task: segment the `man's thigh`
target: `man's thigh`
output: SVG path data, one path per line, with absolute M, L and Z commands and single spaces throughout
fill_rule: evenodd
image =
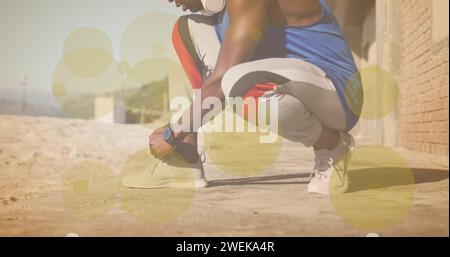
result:
M 311 64 L 296 59 L 278 58 L 254 61 L 238 65 L 229 70 L 222 81 L 222 87 L 226 96 L 234 97 L 245 96 L 248 91 L 253 89 L 256 84 L 273 83 L 278 84 L 277 94 L 286 97 L 278 97 L 280 109 L 279 108 L 280 126 L 282 129 L 290 131 L 299 130 L 306 130 L 310 127 L 319 127 L 311 123 L 316 121 L 330 128 L 338 130 L 344 130 L 346 123 L 346 115 L 339 97 L 331 81 L 326 77 L 326 73 L 319 68 Z
M 331 129 L 343 131 L 346 129 L 346 115 L 343 106 L 339 97 L 335 90 L 331 90 L 306 82 L 291 81 L 281 86 L 284 94 L 292 96 L 301 101 L 305 108 L 315 116 L 322 124 Z
M 316 116 L 312 114 L 298 98 L 290 95 L 283 95 L 278 97 L 278 127 L 279 135 L 291 141 L 303 143 L 306 146 L 311 146 L 315 144 L 320 136 L 322 131 L 322 124 Z

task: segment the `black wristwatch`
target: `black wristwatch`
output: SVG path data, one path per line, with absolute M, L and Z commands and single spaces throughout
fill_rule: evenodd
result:
M 175 149 L 177 149 L 180 145 L 182 143 L 182 139 L 179 139 L 175 138 L 175 134 L 170 125 L 170 123 L 164 131 L 163 134 L 163 139 Z

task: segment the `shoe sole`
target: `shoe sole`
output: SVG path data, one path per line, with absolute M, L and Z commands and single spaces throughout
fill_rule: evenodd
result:
M 208 182 L 204 179 L 199 179 L 194 181 L 194 185 L 192 181 L 193 180 L 185 180 L 187 181 L 179 180 L 176 181 L 170 180 L 161 181 L 161 182 L 157 184 L 146 186 L 129 186 L 124 184 L 124 187 L 126 187 L 130 189 L 199 189 L 208 187 Z

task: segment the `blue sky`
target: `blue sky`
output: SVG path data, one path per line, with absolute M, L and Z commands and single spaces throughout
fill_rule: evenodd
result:
M 12 88 L 17 91 L 20 79 L 25 75 L 30 76 L 30 89 L 44 91 L 50 95 L 53 71 L 61 56 L 62 46 L 69 33 L 81 27 L 95 27 L 100 29 L 108 35 L 113 44 L 115 58 L 120 60 L 120 44 L 122 36 L 127 27 L 135 18 L 152 11 L 161 11 L 180 14 L 179 10 L 166 0 L 39 0 L 0 0 L 0 92 L 6 92 L 5 88 Z

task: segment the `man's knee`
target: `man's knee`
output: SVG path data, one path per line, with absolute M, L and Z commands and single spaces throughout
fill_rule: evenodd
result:
M 225 74 L 222 83 L 222 89 L 225 95 L 229 97 L 242 97 L 246 96 L 261 97 L 265 92 L 274 90 L 277 85 L 285 83 L 289 81 L 287 78 L 272 72 L 266 70 L 266 62 L 274 62 L 270 59 L 262 59 L 264 60 L 252 61 L 239 64 L 229 69 Z
M 226 97 L 232 97 L 232 91 L 233 89 L 236 85 L 241 77 L 243 76 L 241 68 L 241 65 L 236 65 L 229 69 L 228 70 L 224 75 L 222 79 L 221 85 L 222 89 L 223 92 Z

